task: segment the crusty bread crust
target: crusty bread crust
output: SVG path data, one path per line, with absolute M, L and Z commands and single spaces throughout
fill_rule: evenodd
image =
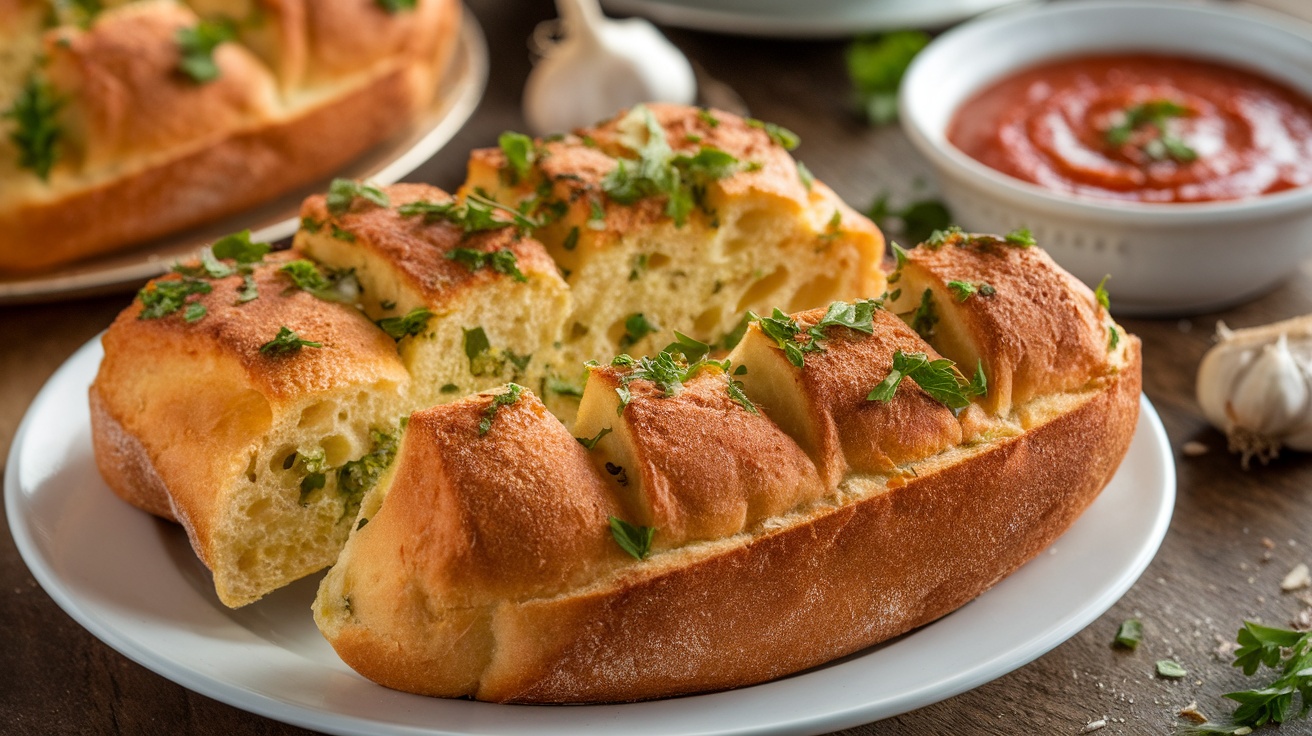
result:
M 114 493 L 133 506 L 170 521 L 178 521 L 173 511 L 166 487 L 138 436 L 126 430 L 106 405 L 95 383 L 88 389 L 91 414 L 92 442 L 97 465 L 102 477 Z
M 83 185 L 49 187 L 43 195 L 24 192 L 0 208 L 0 271 L 32 271 L 120 249 L 126 244 L 140 242 L 227 216 L 324 177 L 399 130 L 433 98 L 438 79 L 453 56 L 461 9 L 460 3 L 444 0 L 434 5 L 446 14 L 432 32 L 432 42 L 409 48 L 391 64 L 378 64 L 375 75 L 358 77 L 353 84 L 300 110 L 232 130 L 218 138 L 196 138 L 196 144 L 163 151 L 141 168 Z M 416 55 L 419 51 L 432 52 L 426 59 Z M 52 182 L 60 181 L 60 172 L 54 172 Z
M 955 463 L 946 463 L 883 493 L 811 516 L 754 538 L 734 538 L 692 560 L 674 560 L 668 565 L 606 582 L 580 594 L 503 606 L 493 617 L 494 658 L 479 684 L 477 698 L 496 701 L 571 702 L 636 700 L 735 687 L 779 677 L 857 651 L 930 622 L 965 604 L 1028 561 L 1065 531 L 1105 486 L 1128 448 L 1137 420 L 1140 390 L 1139 347 L 1136 339 L 1128 366 L 1074 408 L 1029 431 Z M 661 652 L 635 661 L 634 652 Z

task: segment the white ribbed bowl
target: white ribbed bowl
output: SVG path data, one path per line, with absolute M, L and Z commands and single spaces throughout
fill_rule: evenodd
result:
M 1257 297 L 1288 276 L 1312 251 L 1312 186 L 1241 200 L 1211 203 L 1145 204 L 1101 200 L 1053 191 L 1006 175 L 976 161 L 949 143 L 945 134 L 953 114 L 966 99 L 991 82 L 1048 59 L 1089 53 L 1141 51 L 1214 59 L 1268 76 L 1312 98 L 1312 26 L 1279 14 L 1215 4 L 1174 1 L 1088 0 L 994 14 L 960 26 L 936 39 L 917 57 L 903 80 L 900 96 L 901 123 L 913 144 L 936 168 L 941 191 L 957 223 L 971 231 L 997 232 L 1029 226 L 1044 249 L 1079 278 L 1092 285 L 1108 274 L 1114 312 L 1126 315 L 1181 315 L 1218 309 Z

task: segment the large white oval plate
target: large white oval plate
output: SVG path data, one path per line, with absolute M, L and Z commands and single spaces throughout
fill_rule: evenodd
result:
M 961 693 L 1030 662 L 1080 631 L 1116 602 L 1149 564 L 1167 529 L 1174 503 L 1175 477 L 1170 447 L 1158 416 L 1146 398 L 1130 451 L 1110 484 L 1077 523 L 1047 551 L 981 597 L 939 621 L 890 642 L 791 677 L 739 690 L 644 703 L 571 707 L 515 706 L 427 698 L 389 690 L 368 682 L 342 664 L 316 630 L 309 609 L 318 579 L 304 580 L 235 612 L 221 605 L 180 529 L 127 506 L 109 491 L 95 470 L 86 395 L 102 356 L 99 338 L 84 346 L 58 370 L 34 400 L 14 440 L 5 477 L 6 510 L 17 547 L 40 584 L 67 613 L 112 648 L 172 681 L 230 705 L 290 723 L 335 734 L 576 734 L 594 729 L 636 735 L 819 734 L 902 713 Z

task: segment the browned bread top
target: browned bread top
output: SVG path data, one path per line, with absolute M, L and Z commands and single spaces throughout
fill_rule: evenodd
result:
M 658 548 L 679 546 L 693 541 L 728 537 L 826 493 L 814 465 L 797 444 L 741 393 L 732 394 L 730 380 L 718 367 L 707 367 L 683 383 L 674 397 L 652 380 L 622 381 L 632 370 L 607 366 L 591 369 L 575 432 L 589 439 L 600 435 L 593 456 L 606 471 L 630 522 L 659 529 L 653 544 Z M 630 399 L 620 412 L 616 390 L 625 387 Z
M 826 327 L 820 351 L 805 354 L 802 368 L 791 363 L 783 350 L 754 323 L 730 357 L 749 368 L 742 379 L 750 395 L 758 396 L 764 410 L 800 443 L 815 461 L 830 488 L 850 473 L 887 473 L 902 465 L 940 452 L 961 442 L 961 426 L 951 410 L 933 399 L 912 381 L 904 381 L 890 402 L 871 401 L 866 397 L 891 370 L 895 352 L 924 353 L 932 360 L 942 357 L 891 312 L 876 307 L 872 313 L 872 332 L 868 334 L 841 326 Z M 791 316 L 803 333 L 821 321 L 826 311 L 818 309 Z
M 214 81 L 200 86 L 179 71 L 179 52 L 175 37 L 180 29 L 194 27 L 198 18 L 183 6 L 166 3 L 146 3 L 126 7 L 107 15 L 88 29 L 68 28 L 45 38 L 49 81 L 68 99 L 62 118 L 67 124 L 66 146 L 82 153 L 79 168 L 101 168 L 125 157 L 154 155 L 181 145 L 201 145 L 272 117 L 277 103 L 273 80 L 259 60 L 238 44 L 222 44 L 213 52 L 221 72 Z
M 185 308 L 157 319 L 140 319 L 143 307 L 140 297 L 118 317 L 104 337 L 107 360 L 135 360 L 146 354 L 164 362 L 176 357 L 210 355 L 241 369 L 243 379 L 270 401 L 303 402 L 304 397 L 349 381 L 390 379 L 400 383 L 407 376 L 396 354 L 395 343 L 357 310 L 346 305 L 327 302 L 295 287 L 279 267 L 298 257 L 293 252 L 271 253 L 252 274 L 259 297 L 249 301 L 239 301 L 244 279 L 238 274 L 207 281 L 213 291 L 188 298 L 188 302 L 203 305 L 206 315 L 190 323 L 184 318 Z M 302 339 L 323 344 L 320 348 L 303 348 L 283 355 L 260 350 L 274 339 L 285 326 Z M 108 379 L 139 375 L 138 371 L 117 371 L 112 366 L 100 373 Z M 153 282 L 142 291 L 148 292 L 184 279 L 176 275 Z
M 424 184 L 396 184 L 382 189 L 391 205 L 383 208 L 360 197 L 355 198 L 346 211 L 336 215 L 328 209 L 326 195 L 315 195 L 306 199 L 301 208 L 302 220 L 316 231 L 327 227 L 334 236 L 347 240 L 350 248 L 362 251 L 387 263 L 397 278 L 427 306 L 438 310 L 466 291 L 505 275 L 492 268 L 472 268 L 451 256 L 456 249 L 470 249 L 485 253 L 508 250 L 513 254 L 516 267 L 524 274 L 540 274 L 558 280 L 559 270 L 541 244 L 512 227 L 470 232 L 446 218 L 421 214 L 403 215 L 401 211 L 405 204 L 421 202 L 436 204 L 457 203 L 450 195 L 438 188 Z
M 595 235 L 619 235 L 662 218 L 667 203 L 663 196 L 647 196 L 625 205 L 604 194 L 606 178 L 622 165 L 631 173 L 636 171 L 641 148 L 662 133 L 674 156 L 695 156 L 706 146 L 731 155 L 739 163 L 729 175 L 712 179 L 705 185 L 704 207 L 691 214 L 714 224 L 713 212 L 727 200 L 765 198 L 761 204 L 790 214 L 804 211 L 821 199 L 831 199 L 840 212 L 842 230 L 878 233 L 874 225 L 845 206 L 821 183 L 805 186 L 790 153 L 765 130 L 765 124 L 713 109 L 694 114 L 685 105 L 651 104 L 623 112 L 609 120 L 557 140 L 537 141 L 532 172 L 524 178 L 511 171 L 506 155 L 499 147 L 471 151 L 466 189 L 484 189 L 504 200 L 518 203 L 541 194 L 539 188 L 549 181 L 549 200 L 568 203 L 568 213 L 558 220 L 566 225 L 586 227 L 594 237 L 579 240 L 584 247 L 607 242 Z M 823 215 L 828 218 L 834 210 L 828 208 Z M 646 120 L 658 127 L 650 131 Z
M 923 244 L 907 251 L 901 279 L 894 284 L 903 291 L 893 308 L 904 313 L 941 352 L 968 372 L 982 361 L 990 390 L 982 403 L 990 412 L 1005 416 L 1014 404 L 1021 404 L 1036 396 L 1076 389 L 1110 370 L 1112 320 L 1087 287 L 1062 269 L 1042 249 L 1009 243 L 998 237 L 952 233 L 941 245 Z M 915 323 L 927 289 L 931 320 Z M 962 292 L 949 286 L 950 282 L 967 283 L 981 291 L 963 298 Z
M 522 390 L 512 402 L 491 408 L 497 396 L 487 393 L 412 414 L 397 460 L 386 502 L 359 533 L 360 547 L 355 554 L 374 560 L 378 574 L 408 577 L 444 607 L 472 607 L 525 596 L 548 597 L 596 578 L 627 558 L 611 539 L 607 518 L 618 513 L 615 499 L 583 448 L 530 391 Z M 382 550 L 407 549 L 401 564 L 396 566 Z

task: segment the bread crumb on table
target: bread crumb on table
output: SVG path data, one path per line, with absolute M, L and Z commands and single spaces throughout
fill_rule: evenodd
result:
M 1281 583 L 1281 590 L 1288 592 L 1312 586 L 1312 573 L 1310 573 L 1308 565 L 1304 563 L 1298 563 L 1285 577 Z
M 1107 722 L 1106 719 L 1100 719 L 1088 723 L 1083 727 L 1079 733 L 1086 734 L 1097 731 L 1107 726 Z
M 1183 455 L 1187 457 L 1196 457 L 1204 455 L 1210 451 L 1209 447 L 1201 442 L 1195 441 L 1188 441 L 1183 444 L 1182 449 Z

